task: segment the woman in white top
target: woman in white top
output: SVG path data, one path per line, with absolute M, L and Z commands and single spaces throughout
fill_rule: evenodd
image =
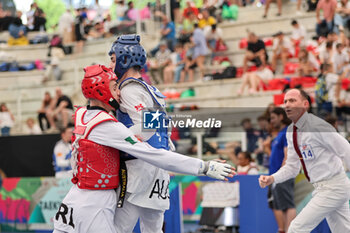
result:
M 257 71 L 249 72 L 245 73 L 242 78 L 243 78 L 243 81 L 241 86 L 238 92 L 238 95 L 241 95 L 244 91 L 244 90 L 248 85 L 249 91 L 249 93 L 252 94 L 256 93 L 259 88 L 260 87 L 265 84 L 265 85 L 269 83 L 267 82 L 272 79 L 274 77 L 273 73 L 268 67 L 260 65 Z
M 0 108 L 0 121 L 1 135 L 4 136 L 9 136 L 10 134 L 10 129 L 13 127 L 15 119 L 12 113 L 10 112 L 5 103 L 1 103 Z

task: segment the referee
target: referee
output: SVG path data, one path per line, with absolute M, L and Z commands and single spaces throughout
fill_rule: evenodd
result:
M 329 226 L 332 233 L 341 233 L 350 232 L 350 211 L 349 207 L 350 191 L 350 182 L 345 173 L 342 160 L 350 167 L 350 144 L 340 135 L 335 130 L 332 126 L 321 119 L 307 112 L 309 105 L 307 99 L 307 95 L 304 91 L 296 89 L 291 89 L 286 93 L 284 101 L 285 105 L 285 109 L 288 117 L 293 123 L 288 127 L 286 136 L 288 144 L 287 159 L 286 164 L 279 170 L 270 176 L 260 176 L 259 181 L 260 186 L 263 188 L 273 183 L 280 183 L 297 176 L 302 166 L 306 178 L 313 184 L 315 189 L 312 199 L 292 222 L 287 233 L 309 233 L 326 217 Z

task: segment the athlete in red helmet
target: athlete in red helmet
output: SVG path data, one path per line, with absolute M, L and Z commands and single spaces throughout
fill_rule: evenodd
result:
M 68 232 L 81 233 L 116 233 L 114 218 L 117 202 L 115 191 L 119 186 L 120 155 L 119 151 L 123 151 L 156 166 L 175 172 L 196 175 L 203 175 L 222 180 L 227 180 L 227 177 L 232 177 L 234 173 L 233 169 L 230 165 L 214 161 L 206 162 L 162 149 L 156 149 L 138 140 L 131 131 L 115 119 L 109 112 L 114 111 L 118 108 L 118 97 L 117 78 L 111 70 L 101 65 L 94 65 L 84 69 L 85 75 L 81 85 L 84 96 L 90 101 L 90 106 L 78 108 L 75 114 L 75 125 L 73 143 L 72 161 L 73 175 L 72 181 L 74 185 L 67 194 L 54 218 L 54 233 L 64 233 Z

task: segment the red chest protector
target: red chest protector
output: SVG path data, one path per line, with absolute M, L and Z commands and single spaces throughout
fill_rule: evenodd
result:
M 83 121 L 87 109 L 84 107 L 78 109 L 75 113 L 75 127 L 74 132 L 75 140 L 79 141 L 72 143 L 78 145 L 76 159 L 76 167 L 74 176 L 72 182 L 82 189 L 89 189 L 98 190 L 113 189 L 117 188 L 119 184 L 119 169 L 120 165 L 119 156 L 119 150 L 106 146 L 101 145 L 87 139 L 88 136 L 92 129 L 99 124 L 106 121 L 117 121 L 114 117 L 103 111 L 100 112 L 88 122 Z

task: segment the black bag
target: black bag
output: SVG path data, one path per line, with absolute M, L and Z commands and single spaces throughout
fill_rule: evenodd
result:
M 226 67 L 224 71 L 221 73 L 216 73 L 212 75 L 212 76 L 214 80 L 223 79 L 232 78 L 236 77 L 237 71 L 236 67 L 232 66 L 227 66 L 229 67 Z

